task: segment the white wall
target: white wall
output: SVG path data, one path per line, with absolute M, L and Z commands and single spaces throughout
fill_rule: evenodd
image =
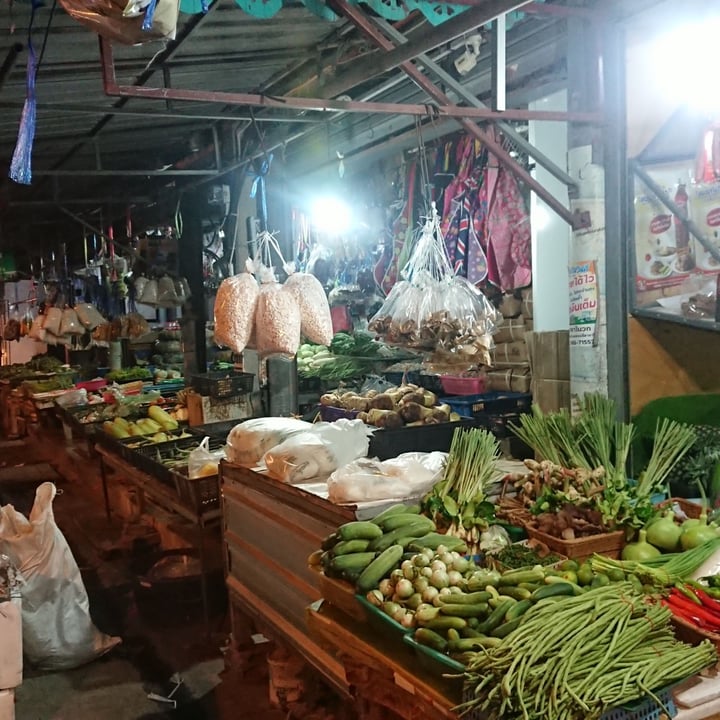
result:
M 568 308 L 569 304 L 568 271 L 571 230 L 567 223 L 549 208 L 536 194 L 532 193 L 531 207 L 534 326 L 535 331 L 551 331 L 568 329 L 569 321 Z M 564 170 L 567 166 L 567 123 L 530 121 L 529 126 L 529 141 Z M 538 164 L 533 173 L 534 177 L 564 205 L 568 205 L 567 187 Z M 530 104 L 529 110 L 562 111 L 567 110 L 567 92 L 563 90 Z

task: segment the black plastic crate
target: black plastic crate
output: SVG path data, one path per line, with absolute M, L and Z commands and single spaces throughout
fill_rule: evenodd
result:
M 219 475 L 215 475 L 192 479 L 189 476 L 187 469 L 171 471 L 178 497 L 181 503 L 190 509 L 200 514 L 219 508 L 220 502 L 220 492 Z
M 528 393 L 506 392 L 499 391 L 467 396 L 457 396 L 442 398 L 440 402 L 449 404 L 453 411 L 464 417 L 474 417 L 480 419 L 484 416 L 514 413 L 518 414 L 530 412 L 532 404 L 532 395 Z
M 443 389 L 441 379 L 439 375 L 428 373 L 421 373 L 419 375 L 418 385 L 423 388 L 432 392 L 439 396 L 443 395 Z
M 255 375 L 237 371 L 214 371 L 202 374 L 195 374 L 191 376 L 191 385 L 199 394 L 216 398 L 225 398 L 248 393 L 252 391 Z
M 189 431 L 193 434 L 202 437 L 209 436 L 211 439 L 220 440 L 224 443 L 231 430 L 244 420 L 234 420 L 224 421 L 189 427 Z
M 145 472 L 164 483 L 177 489 L 177 481 L 174 475 L 183 468 L 171 468 L 163 464 L 163 460 L 169 460 L 177 457 L 178 451 L 183 450 L 187 451 L 198 447 L 203 439 L 198 437 L 188 437 L 164 443 L 143 445 L 135 448 L 126 448 L 129 452 L 127 458 L 128 462 L 141 471 Z M 225 441 L 210 437 L 209 448 L 211 452 L 219 449 L 224 446 Z
M 370 439 L 368 457 L 378 457 L 381 461 L 393 458 L 402 453 L 411 452 L 449 451 L 454 432 L 457 428 L 468 427 L 474 427 L 476 423 L 473 419 L 464 419 L 457 422 L 452 422 L 429 425 L 391 429 L 379 429 L 373 433 Z
M 420 386 L 420 372 L 415 370 L 403 371 L 397 370 L 399 371 L 385 371 L 382 376 L 390 383 L 397 386 L 400 386 L 404 384 L 412 384 Z

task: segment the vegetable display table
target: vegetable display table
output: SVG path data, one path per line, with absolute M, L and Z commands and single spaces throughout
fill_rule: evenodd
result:
M 360 720 L 414 720 L 418 718 L 457 719 L 458 715 L 451 709 L 461 702 L 461 681 L 436 676 L 425 670 L 406 645 L 396 636 L 381 635 L 368 625 L 356 622 L 326 603 L 319 602 L 307 608 L 307 622 L 311 634 L 319 644 L 337 655 L 342 664 L 357 707 Z

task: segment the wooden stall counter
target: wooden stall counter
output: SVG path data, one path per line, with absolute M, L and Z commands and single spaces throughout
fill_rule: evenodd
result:
M 354 621 L 327 603 L 320 601 L 307 608 L 307 621 L 310 634 L 318 644 L 333 654 L 343 665 L 348 685 L 355 700 L 359 720 L 416 720 L 426 718 L 457 720 L 458 715 L 451 709 L 461 703 L 462 679 L 436 677 L 422 667 L 409 648 L 396 636 L 383 636 L 368 625 Z

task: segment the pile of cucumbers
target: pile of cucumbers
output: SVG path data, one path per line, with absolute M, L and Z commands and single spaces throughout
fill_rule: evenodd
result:
M 437 533 L 435 523 L 427 517 L 420 514 L 420 507 L 397 504 L 388 508 L 370 521 L 355 521 L 344 524 L 323 540 L 321 548 L 309 557 L 310 565 L 321 565 L 326 575 L 347 581 L 357 586 L 357 591 L 363 594 L 378 587 L 379 582 L 397 568 L 404 559 L 424 549 L 436 549 L 439 545 L 444 544 L 459 552 L 468 550 L 461 540 Z

